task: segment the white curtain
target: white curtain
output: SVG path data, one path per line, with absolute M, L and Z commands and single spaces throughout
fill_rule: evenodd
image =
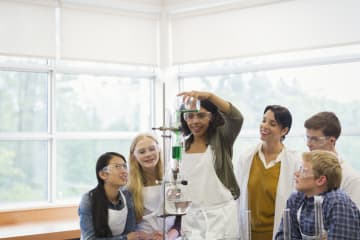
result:
M 171 19 L 173 63 L 182 63 L 248 56 L 280 52 L 350 44 L 355 43 L 360 43 L 360 30 L 359 26 L 360 18 L 359 10 L 360 6 L 360 0 L 297 0 L 275 4 L 215 13 L 211 13 L 188 16 L 175 16 Z
M 29 1 L 24 1 L 2 0 L 0 3 L 0 54 L 21 56 L 54 57 L 56 52 L 55 41 L 55 11 L 56 1 L 44 0 L 39 4 Z
M 61 19 L 61 57 L 65 59 L 73 59 L 118 62 L 123 63 L 156 65 L 157 61 L 157 51 L 158 19 L 149 17 L 129 16 L 115 12 L 102 12 L 99 10 L 92 10 L 77 8 L 65 7 L 62 8 Z

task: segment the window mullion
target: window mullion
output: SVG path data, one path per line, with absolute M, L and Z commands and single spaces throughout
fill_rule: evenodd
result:
M 48 201 L 51 203 L 55 201 L 56 197 L 56 141 L 55 137 L 56 129 L 56 122 L 55 99 L 55 82 L 56 74 L 54 70 L 49 72 L 48 101 L 48 132 L 50 137 L 48 143 L 48 197 Z M 50 61 L 50 64 L 53 64 L 53 61 Z

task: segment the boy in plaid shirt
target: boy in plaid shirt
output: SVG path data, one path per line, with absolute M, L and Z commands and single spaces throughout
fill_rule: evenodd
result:
M 303 163 L 299 170 L 295 173 L 296 188 L 298 192 L 292 194 L 287 201 L 287 206 L 290 210 L 291 239 L 319 239 L 315 237 L 315 219 L 314 196 L 322 196 L 323 224 L 323 228 L 327 233 L 327 240 L 353 240 L 360 239 L 360 212 L 353 201 L 342 191 L 338 189 L 341 182 L 341 167 L 336 155 L 330 152 L 321 150 L 315 150 L 303 154 Z M 277 232 L 275 239 L 280 240 L 284 239 L 283 219 Z

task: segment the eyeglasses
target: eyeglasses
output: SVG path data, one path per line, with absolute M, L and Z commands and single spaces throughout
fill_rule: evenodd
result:
M 205 120 L 206 118 L 210 118 L 211 114 L 210 112 L 196 112 L 198 113 L 191 112 L 187 112 L 185 113 L 184 114 L 184 119 L 187 121 L 192 120 L 196 118 L 199 120 Z
M 310 142 L 317 145 L 323 145 L 325 144 L 325 140 L 329 138 L 328 136 L 306 136 L 305 138 L 306 142 L 310 143 Z
M 314 176 L 314 174 L 310 172 L 309 173 L 310 169 L 306 168 L 305 167 L 301 165 L 297 171 L 298 174 L 299 172 L 299 175 L 301 178 L 305 178 Z
M 116 169 L 117 170 L 122 170 L 120 169 L 127 170 L 127 168 L 128 168 L 126 163 L 113 163 L 115 164 L 110 164 L 106 166 L 102 169 L 103 171 L 107 172 L 111 167 Z

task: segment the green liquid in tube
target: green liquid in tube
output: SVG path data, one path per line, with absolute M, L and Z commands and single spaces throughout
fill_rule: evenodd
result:
M 181 153 L 182 147 L 180 146 L 173 146 L 172 149 L 172 158 L 177 160 L 181 160 Z

